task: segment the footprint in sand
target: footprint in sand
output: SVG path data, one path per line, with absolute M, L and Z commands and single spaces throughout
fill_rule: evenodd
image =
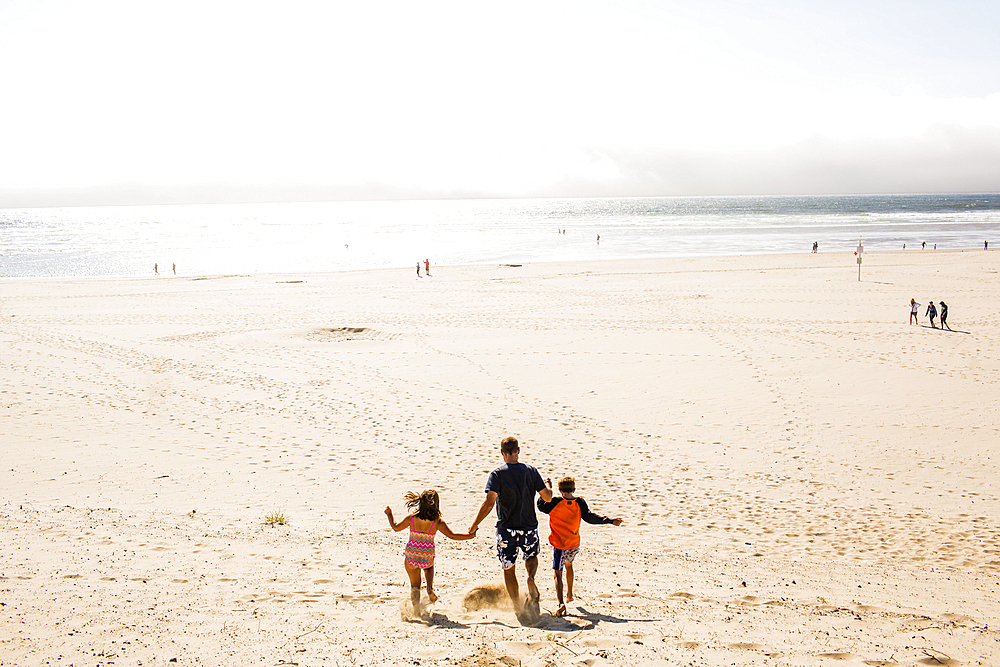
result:
M 758 651 L 763 649 L 763 646 L 755 643 L 738 642 L 736 643 L 731 643 L 726 646 L 729 648 L 743 650 Z

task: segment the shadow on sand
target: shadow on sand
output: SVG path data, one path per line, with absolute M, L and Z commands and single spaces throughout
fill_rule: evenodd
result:
M 971 332 L 959 330 L 943 329 L 939 327 L 932 327 L 928 325 L 921 325 L 922 328 L 928 329 L 932 329 L 936 331 L 940 331 L 946 333 L 952 333 L 971 334 Z
M 568 611 L 567 616 L 559 617 L 546 614 L 540 616 L 534 626 L 548 630 L 569 632 L 595 629 L 599 623 L 610 623 L 615 624 L 653 622 L 657 619 L 622 618 L 589 610 L 581 606 Z M 582 619 L 584 624 L 579 623 Z

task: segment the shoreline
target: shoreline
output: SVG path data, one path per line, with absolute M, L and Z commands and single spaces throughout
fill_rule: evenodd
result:
M 602 266 L 610 264 L 728 260 L 759 258 L 802 257 L 826 256 L 854 258 L 853 250 L 838 251 L 769 253 L 724 254 L 701 255 L 632 257 L 634 258 L 537 261 L 524 261 L 519 264 L 499 262 L 460 264 L 446 264 L 434 265 L 438 270 L 483 268 L 562 267 L 585 265 Z M 390 272 L 412 272 L 415 268 L 409 265 L 405 267 L 375 267 L 337 270 L 277 271 L 189 274 L 172 275 L 166 272 L 160 275 L 132 274 L 110 275 L 48 275 L 26 276 L 0 276 L 0 281 L 62 280 L 101 281 L 132 280 L 204 280 L 228 278 L 238 278 L 283 277 L 305 275 L 314 276 L 335 276 L 344 274 Z M 906 255 L 915 252 L 930 254 L 954 254 L 992 252 L 981 248 L 955 248 L 934 250 L 865 250 L 864 257 L 892 257 Z
M 477 665 L 506 657 L 525 665 L 626 664 L 730 664 L 917 663 L 928 648 L 966 664 L 1000 662 L 1000 509 L 998 440 L 1000 381 L 1000 256 L 968 250 L 866 252 L 862 283 L 850 252 L 525 264 L 520 271 L 494 265 L 441 266 L 438 277 L 398 280 L 404 269 L 248 275 L 237 280 L 184 277 L 4 279 L 0 308 L 0 405 L 7 441 L 0 479 L 0 588 L 8 589 L 0 631 L 0 662 L 94 661 L 96 652 L 156 664 L 170 660 L 224 664 L 343 661 Z M 382 507 L 402 508 L 402 492 L 436 486 L 451 527 L 463 530 L 478 506 L 501 437 L 517 435 L 526 461 L 553 478 L 570 473 L 595 512 L 625 517 L 622 528 L 584 526 L 577 587 L 581 600 L 568 617 L 524 629 L 505 608 L 462 609 L 467 589 L 501 580 L 486 519 L 475 541 L 438 540 L 440 602 L 431 624 L 400 621 L 399 603 L 408 597 L 400 557 L 405 539 L 386 528 Z M 907 323 L 909 297 L 949 300 L 954 337 Z M 554 607 L 548 548 L 543 546 L 539 575 L 544 608 Z M 290 519 L 288 526 L 264 526 L 263 516 L 277 509 Z

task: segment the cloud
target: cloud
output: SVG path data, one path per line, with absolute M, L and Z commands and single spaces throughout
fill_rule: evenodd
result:
M 540 4 L 517 0 L 500 6 L 451 1 L 431 4 L 297 2 L 283 5 L 225 0 L 78 3 L 47 1 L 0 3 L 0 154 L 0 185 L 7 201 L 131 201 L 143 194 L 172 200 L 186 192 L 199 200 L 302 197 L 400 197 L 451 193 L 500 196 L 886 191 L 995 189 L 995 133 L 1000 124 L 1000 62 L 987 37 L 1000 28 L 1000 11 L 961 1 L 944 5 L 923 0 L 802 5 L 791 0 L 674 2 L 563 0 Z
M 816 136 L 779 149 L 735 152 L 710 152 L 662 150 L 642 151 L 608 151 L 606 157 L 620 175 L 613 178 L 569 178 L 534 191 L 535 196 L 653 196 L 747 194 L 850 194 L 948 192 L 1000 192 L 1000 129 L 992 126 L 973 128 L 951 125 L 935 125 L 917 139 L 834 140 Z

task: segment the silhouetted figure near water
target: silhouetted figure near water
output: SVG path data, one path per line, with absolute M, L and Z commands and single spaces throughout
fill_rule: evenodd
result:
M 177 276 L 175 275 L 177 274 L 176 267 L 176 263 L 173 263 L 172 265 L 173 275 Z
M 154 263 L 154 274 L 158 275 L 158 263 Z

